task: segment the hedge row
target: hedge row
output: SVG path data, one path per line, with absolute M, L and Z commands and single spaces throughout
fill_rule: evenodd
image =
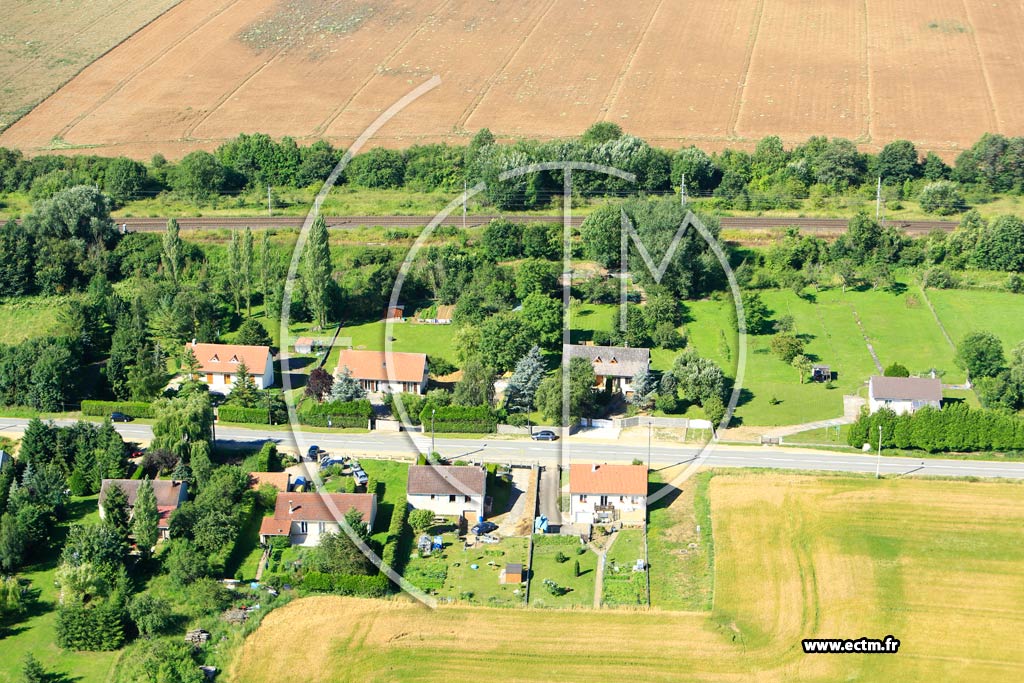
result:
M 256 503 L 256 496 L 247 491 L 236 511 L 237 517 L 237 532 L 234 538 L 222 548 L 209 556 L 209 565 L 214 575 L 223 575 L 232 556 L 236 551 L 248 526 L 254 515 L 262 514 Z
M 435 432 L 481 433 L 491 433 L 496 430 L 497 418 L 493 411 L 487 406 L 468 407 L 464 406 L 445 406 L 435 408 L 425 406 L 420 415 L 420 420 L 426 429 L 429 424 Z M 437 411 L 431 416 L 431 409 Z
M 393 510 L 385 542 L 381 556 L 384 566 L 390 567 L 400 575 L 403 571 L 403 562 L 408 553 L 402 554 L 400 550 L 403 538 L 408 529 L 407 524 L 409 509 L 408 504 L 398 504 Z
M 270 424 L 270 412 L 265 408 L 249 408 L 241 406 L 223 405 L 217 409 L 218 417 L 220 421 L 229 422 L 255 424 Z
M 962 404 L 953 404 L 941 409 L 924 408 L 912 414 L 897 415 L 891 410 L 881 410 L 871 415 L 861 415 L 849 430 L 848 443 L 856 448 L 867 442 L 877 449 L 880 425 L 882 429 L 882 446 L 904 449 L 917 449 L 930 452 L 951 451 L 1024 450 L 1024 419 L 1015 415 L 986 409 L 972 409 Z
M 82 400 L 82 415 L 89 416 L 100 416 L 105 417 L 114 412 L 120 412 L 135 418 L 154 418 L 155 414 L 152 404 L 144 402 L 124 402 L 89 400 Z
M 311 571 L 304 576 L 302 583 L 302 588 L 309 591 L 324 592 L 329 592 L 342 595 L 368 597 L 383 597 L 388 592 L 388 578 L 382 574 L 372 576 L 360 575 L 337 575 Z
M 369 418 L 353 416 L 306 415 L 300 415 L 299 420 L 300 424 L 308 426 L 342 428 L 368 428 L 369 422 Z
M 373 414 L 372 406 L 369 400 L 362 399 L 360 400 L 345 402 L 338 402 L 312 403 L 309 408 L 306 408 L 301 412 L 307 416 L 357 416 L 369 419 Z

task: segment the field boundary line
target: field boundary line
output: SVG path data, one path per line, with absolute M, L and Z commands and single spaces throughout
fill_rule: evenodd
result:
M 990 105 L 990 113 L 993 118 L 992 125 L 992 129 L 998 132 L 1002 132 L 1003 128 L 991 81 L 986 62 L 978 44 L 977 38 L 977 34 L 973 29 L 973 22 L 968 4 L 965 0 L 961 0 L 961 4 L 970 29 L 969 32 L 969 38 L 979 65 L 979 69 L 982 75 Z
M 726 132 L 727 137 L 739 138 L 737 127 L 743 108 L 745 87 L 748 79 L 754 51 L 758 40 L 764 7 L 764 0 L 758 0 L 755 9 L 754 16 L 748 36 L 743 63 L 739 76 L 731 110 L 730 119 Z
M 877 369 L 880 374 L 883 372 L 883 367 L 869 338 L 858 313 L 852 303 L 847 302 L 857 325 L 862 335 L 864 341 Z
M 116 83 L 105 94 L 98 98 L 83 112 L 74 118 L 59 131 L 57 136 L 62 138 L 70 133 L 77 125 L 90 116 L 100 107 L 110 100 L 138 76 L 201 29 L 235 5 L 241 0 L 230 0 L 217 10 L 209 14 L 189 31 L 132 70 L 123 78 Z M 150 22 L 147 26 L 132 34 L 127 40 L 137 35 L 154 22 Z M 94 63 L 98 62 L 102 57 L 95 59 Z M 175 5 L 174 9 L 180 5 Z
M 631 70 L 637 54 L 644 43 L 657 15 L 661 10 L 664 4 L 664 0 L 658 0 L 644 28 L 639 34 L 638 38 L 626 59 L 623 66 L 608 92 L 601 108 L 602 118 L 607 121 L 607 115 L 618 99 L 624 82 L 627 75 Z
M 557 0 L 550 0 L 548 6 L 538 14 L 536 21 L 523 36 L 518 45 L 495 71 L 487 78 L 477 94 L 453 125 L 455 129 L 462 129 L 493 87 L 499 77 L 523 49 L 530 37 L 536 30 L 556 4 Z
M 932 314 L 939 328 L 947 342 L 954 351 L 956 350 L 956 346 L 947 331 L 931 301 L 927 295 L 925 286 L 919 286 L 919 289 L 925 302 Z

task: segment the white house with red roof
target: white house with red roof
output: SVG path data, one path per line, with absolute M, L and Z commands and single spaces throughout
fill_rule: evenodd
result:
M 359 512 L 368 530 L 372 532 L 377 510 L 377 502 L 375 494 L 361 493 L 320 493 L 280 492 L 277 497 L 274 514 L 263 518 L 260 530 L 260 540 L 264 545 L 274 536 L 288 537 L 291 545 L 314 546 L 319 544 L 321 536 L 326 533 L 344 533 L 339 522 L 353 509 Z
M 596 464 L 571 464 L 569 481 L 570 495 L 570 517 L 575 524 L 588 524 L 618 522 L 629 524 L 642 524 L 646 518 L 646 506 L 648 471 L 644 465 L 613 465 Z
M 420 353 L 396 352 L 389 354 L 379 351 L 345 349 L 341 351 L 336 368 L 336 375 L 340 374 L 347 368 L 351 376 L 359 382 L 363 389 L 369 392 L 397 393 L 401 392 L 419 394 L 426 393 L 429 376 L 428 360 L 426 354 Z
M 193 352 L 199 364 L 197 379 L 207 384 L 210 390 L 226 394 L 230 393 L 237 378 L 239 366 L 244 363 L 257 388 L 264 389 L 273 385 L 275 381 L 274 368 L 270 348 L 266 346 L 251 346 L 224 344 L 198 343 L 194 341 L 185 348 Z

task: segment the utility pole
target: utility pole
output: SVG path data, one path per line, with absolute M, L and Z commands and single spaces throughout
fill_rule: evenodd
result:
M 882 425 L 879 425 L 878 428 L 879 433 L 878 440 L 878 448 L 876 462 L 876 479 L 880 478 L 880 462 L 882 443 Z
M 686 206 L 688 199 L 686 191 L 685 182 L 685 174 L 681 172 L 681 185 L 680 192 L 681 206 L 684 207 Z
M 434 457 L 435 449 L 435 440 L 434 421 L 434 417 L 436 412 L 436 408 L 432 408 L 431 415 L 431 451 L 429 459 L 428 457 L 428 462 L 432 461 Z
M 652 418 L 648 417 L 648 422 L 649 431 L 648 438 L 648 450 L 647 465 L 647 469 L 650 470 L 651 466 L 651 453 L 652 431 L 653 425 Z
M 268 217 L 272 216 L 272 204 L 271 187 L 268 183 L 267 190 L 268 212 Z

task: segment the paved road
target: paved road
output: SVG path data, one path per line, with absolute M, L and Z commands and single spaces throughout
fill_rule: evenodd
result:
M 437 438 L 436 449 L 445 457 L 503 463 L 552 465 L 556 463 L 585 462 L 628 463 L 636 459 L 647 461 L 648 453 L 646 446 L 576 440 L 571 438 L 550 443 L 522 440 Z M 428 452 L 430 440 L 429 434 L 359 434 L 295 433 L 237 427 L 217 427 L 218 443 L 229 445 L 275 440 L 283 446 L 304 452 L 313 443 L 329 451 L 368 457 L 413 458 L 417 451 Z M 762 467 L 767 468 L 875 473 L 876 459 L 873 455 L 848 454 L 807 449 L 720 445 L 705 461 L 706 466 L 747 468 Z M 930 458 L 882 457 L 880 469 L 882 474 L 893 475 L 971 476 L 975 477 L 1024 479 L 1024 462 L 977 461 Z M 693 446 L 651 448 L 650 466 L 655 469 L 692 461 L 699 451 Z M 151 427 L 141 424 L 117 424 L 117 430 L 130 440 L 147 441 L 151 438 Z M 0 434 L 18 432 L 29 420 L 0 417 Z M 69 424 L 74 421 L 64 420 L 57 423 Z
M 848 220 L 838 218 L 772 217 L 722 217 L 720 221 L 722 229 L 751 230 L 795 226 L 807 233 L 833 234 L 846 231 Z M 283 216 L 279 217 L 253 216 L 249 217 L 183 217 L 177 219 L 181 229 L 214 229 L 250 227 L 257 228 L 270 228 L 300 227 L 305 219 L 301 216 Z M 364 226 L 395 227 L 421 227 L 431 220 L 432 216 L 338 216 L 325 218 L 329 228 L 343 229 Z M 544 222 L 561 224 L 564 217 L 557 215 L 549 216 L 510 214 L 505 216 L 487 215 L 469 215 L 466 220 L 467 227 L 483 225 L 498 217 L 518 223 Z M 952 231 L 956 226 L 956 222 L 923 220 L 907 221 L 889 221 L 888 224 L 914 234 L 925 234 L 934 230 Z M 141 231 L 161 231 L 165 229 L 167 218 L 116 218 L 118 224 L 127 224 L 130 230 Z M 462 226 L 462 214 L 450 216 L 443 221 L 443 225 Z M 577 226 L 583 222 L 583 216 L 573 216 L 572 223 Z

